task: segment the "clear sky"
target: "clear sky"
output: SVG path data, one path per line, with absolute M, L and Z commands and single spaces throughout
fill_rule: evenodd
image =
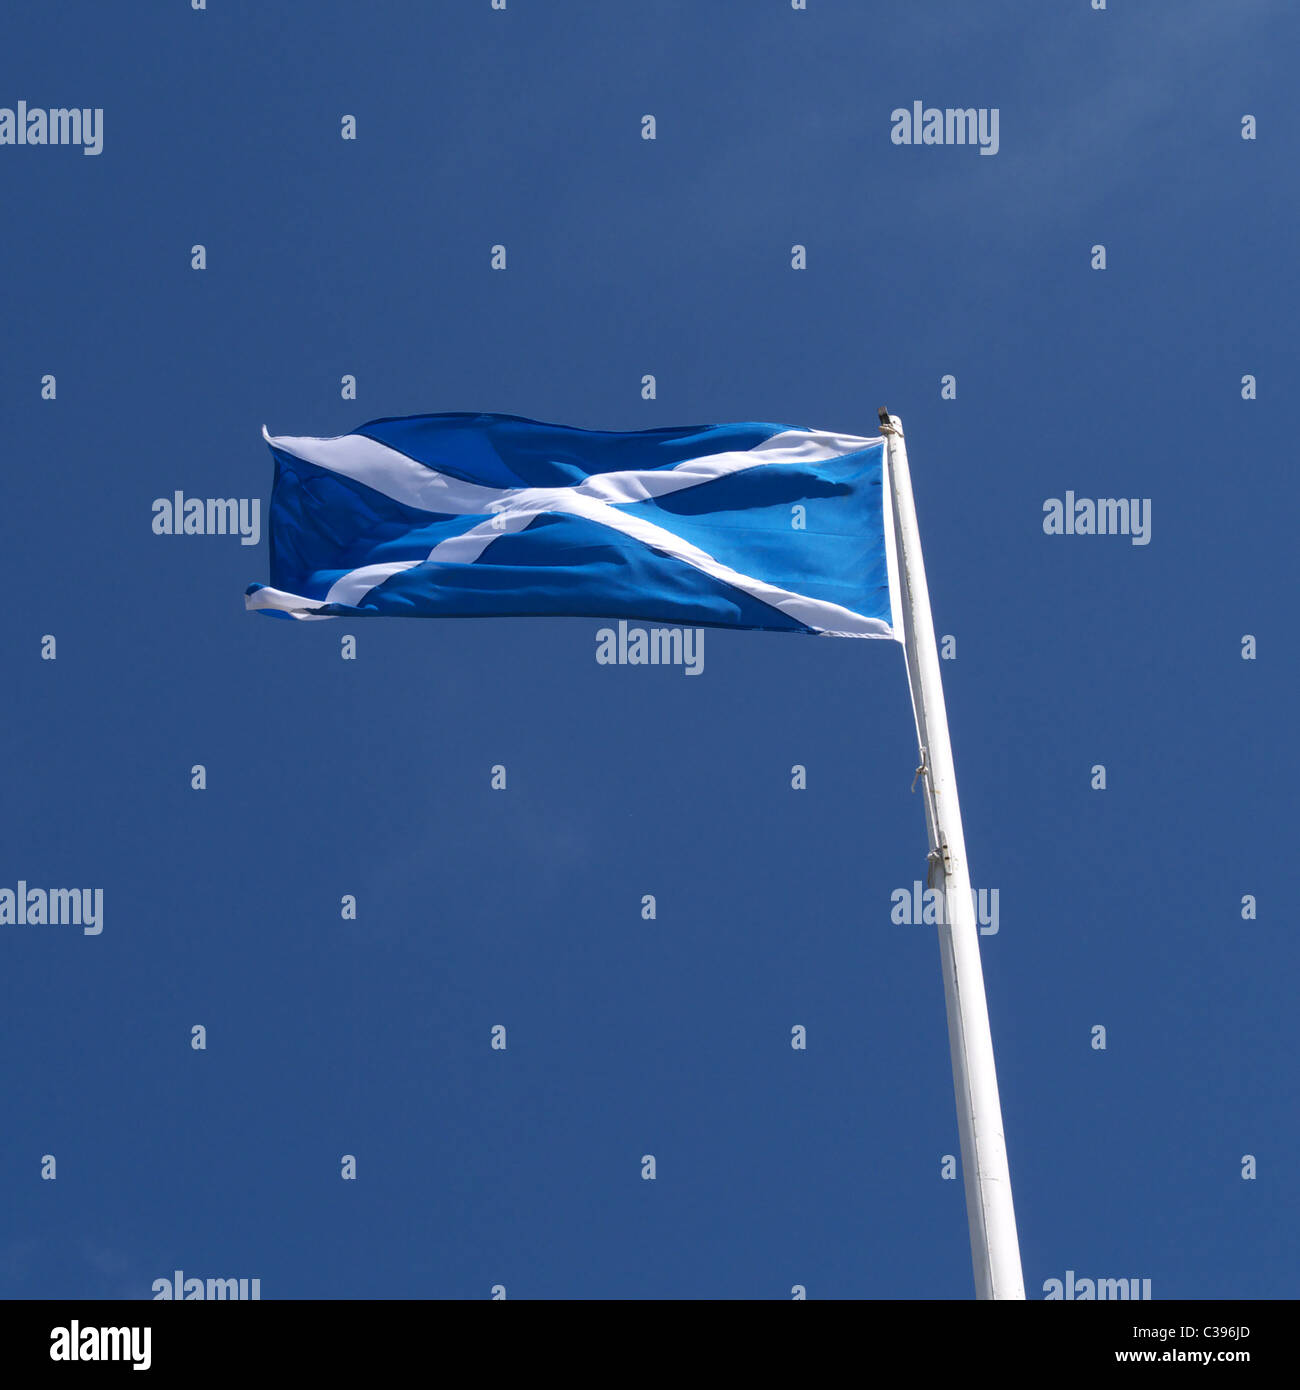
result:
M 891 893 L 924 877 L 926 842 L 902 652 L 895 644 L 709 630 L 703 672 L 597 664 L 595 620 L 273 622 L 243 612 L 243 588 L 269 576 L 265 540 L 153 534 L 155 498 L 268 497 L 273 467 L 260 433 L 336 435 L 379 416 L 480 409 L 611 430 L 757 419 L 873 435 L 880 404 L 904 418 L 938 632 L 956 639 L 943 669 L 974 884 L 998 895 L 997 931 L 982 941 L 1028 1294 L 1055 1277 L 1150 1277 L 1154 1298 L 1297 1296 L 1295 1151 L 1295 469 L 1284 398 L 1294 373 L 1297 16 L 1287 3 L 880 5 L 847 0 L 526 0 L 358 5 L 329 0 L 118 7 L 77 0 L 6 15 L 0 107 L 102 107 L 102 152 L 0 144 L 2 657 L 7 715 L 0 723 L 0 886 L 102 888 L 102 927 L 0 925 L 7 1002 L 0 1012 L 0 1294 L 147 1298 L 161 1276 L 258 1277 L 263 1297 L 513 1297 L 968 1298 L 973 1291 L 962 1183 L 942 1176 L 958 1145 L 935 927 L 891 922 Z M 893 144 L 891 112 L 913 106 L 997 109 L 998 147 Z M 1044 502 L 1070 493 L 1146 505 L 1149 541 L 1043 533 Z

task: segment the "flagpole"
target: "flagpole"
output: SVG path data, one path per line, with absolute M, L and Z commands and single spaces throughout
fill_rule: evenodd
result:
M 942 889 L 946 907 L 939 930 L 950 1044 L 976 1292 L 979 1299 L 1021 1299 L 1025 1297 L 1009 1171 L 976 924 L 937 649 L 901 420 L 882 409 L 879 413 L 886 446 L 908 675 L 918 736 L 929 843 L 929 887 Z

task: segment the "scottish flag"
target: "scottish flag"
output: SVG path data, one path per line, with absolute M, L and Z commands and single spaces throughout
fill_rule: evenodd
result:
M 462 617 L 540 615 L 588 616 L 857 637 L 896 637 L 893 597 L 897 591 L 883 440 L 760 422 L 622 432 L 592 431 L 495 414 L 454 413 L 377 420 L 338 438 L 266 437 L 276 464 L 269 514 L 270 586 L 252 584 L 245 597 L 247 609 L 300 620 L 369 616 Z

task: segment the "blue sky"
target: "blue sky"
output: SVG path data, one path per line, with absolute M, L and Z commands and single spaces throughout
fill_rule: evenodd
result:
M 1284 60 L 1297 20 L 1281 2 L 1091 9 L 1088 3 L 891 6 L 773 0 L 416 4 L 164 5 L 129 15 L 80 0 L 7 18 L 0 105 L 103 107 L 103 151 L 3 146 L 0 537 L 9 598 L 0 617 L 9 717 L 0 723 L 0 885 L 102 886 L 105 930 L 4 926 L 1 1294 L 141 1298 L 170 1273 L 260 1278 L 263 1297 L 698 1298 L 968 1298 L 973 1290 L 961 1183 L 939 1175 L 958 1146 L 935 929 L 890 922 L 890 893 L 924 876 L 925 833 L 902 654 L 893 644 L 709 631 L 703 672 L 596 665 L 595 620 L 273 623 L 243 613 L 244 586 L 267 577 L 266 544 L 152 534 L 152 500 L 170 495 L 268 497 L 272 462 L 259 432 L 335 435 L 379 416 L 480 409 L 617 431 L 756 418 L 871 435 L 880 404 L 904 417 L 938 633 L 957 638 L 943 670 L 974 884 L 999 891 L 999 931 L 982 942 L 1028 1295 L 1055 1276 L 1150 1277 L 1155 1297 L 1296 1297 L 1294 933 L 1289 930 L 1295 481 L 1281 401 L 1293 360 L 1296 109 Z M 1000 151 L 891 144 L 889 113 L 914 103 L 999 110 Z M 1152 541 L 1043 534 L 1043 501 L 1064 495 L 1150 498 Z

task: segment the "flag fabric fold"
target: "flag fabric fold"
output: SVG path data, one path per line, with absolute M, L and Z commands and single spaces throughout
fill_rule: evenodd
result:
M 268 520 L 271 584 L 248 587 L 246 608 L 296 620 L 370 616 L 588 616 L 857 637 L 897 637 L 897 582 L 883 440 L 767 423 L 743 423 L 624 432 L 592 431 L 502 415 L 455 413 L 377 420 L 338 438 L 267 437 L 276 467 Z

